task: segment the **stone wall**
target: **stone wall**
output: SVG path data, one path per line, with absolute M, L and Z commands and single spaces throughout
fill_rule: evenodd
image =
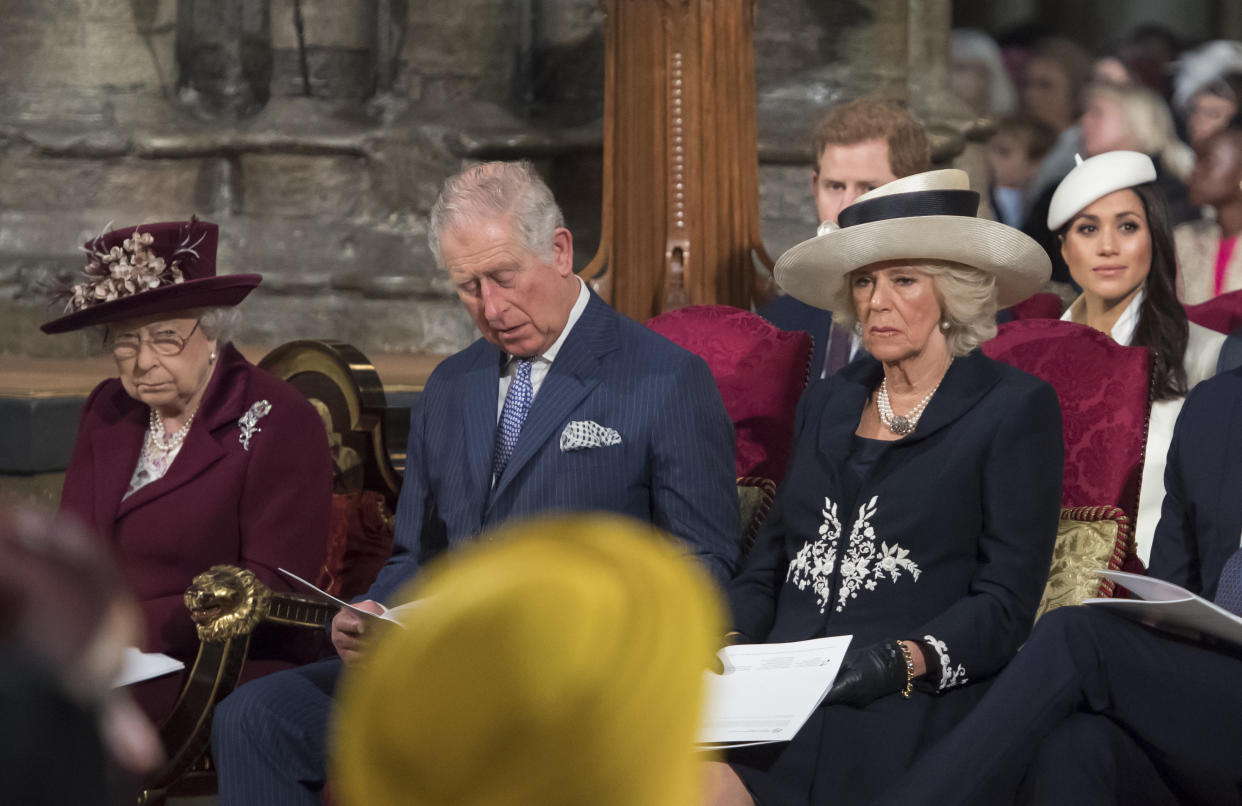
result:
M 0 27 L 0 352 L 34 355 L 79 354 L 97 349 L 89 334 L 44 338 L 36 326 L 53 315 L 42 303 L 52 278 L 81 267 L 77 246 L 105 226 L 198 215 L 221 224 L 220 263 L 225 271 L 260 271 L 266 280 L 243 308 L 248 315 L 239 340 L 271 344 L 300 336 L 348 339 L 365 351 L 453 351 L 473 338 L 473 329 L 425 249 L 426 215 L 442 180 L 468 159 L 533 157 L 561 199 L 576 237 L 578 267 L 591 259 L 598 241 L 603 63 L 602 13 L 594 0 L 50 0 L 3 0 L 5 25 Z M 844 67 L 905 32 L 902 0 L 826 4 L 815 0 L 759 0 L 755 68 L 761 97 L 761 208 L 768 251 L 775 254 L 814 232 L 809 175 L 809 128 L 824 101 L 864 86 L 901 96 L 906 66 L 900 59 Z M 887 49 L 905 53 L 905 39 Z

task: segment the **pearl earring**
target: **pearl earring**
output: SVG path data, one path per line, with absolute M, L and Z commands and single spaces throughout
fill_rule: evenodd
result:
M 940 326 L 943 331 L 948 331 L 950 328 L 950 322 L 946 320 L 940 323 Z
M 210 352 L 209 361 L 213 363 L 217 360 L 217 353 L 215 349 Z

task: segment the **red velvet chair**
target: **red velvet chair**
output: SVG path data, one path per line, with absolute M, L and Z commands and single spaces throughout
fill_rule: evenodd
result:
M 717 383 L 736 434 L 736 476 L 741 477 L 758 476 L 780 482 L 784 476 L 792 450 L 794 411 L 807 382 L 812 346 L 811 337 L 804 332 L 780 330 L 756 314 L 724 305 L 701 305 L 681 308 L 655 317 L 646 323 L 651 329 L 705 359 Z
M 997 336 L 982 347 L 987 355 L 1036 375 L 1054 386 L 1061 404 L 1065 444 L 1063 507 L 1115 506 L 1130 514 L 1136 512 L 1150 405 L 1150 357 L 1146 348 L 1121 346 L 1107 336 L 1088 327 L 1058 320 L 1034 319 L 1003 324 Z
M 1201 326 L 1227 335 L 1242 326 L 1242 290 L 1225 293 L 1200 304 L 1185 306 L 1188 318 L 1193 322 Z
M 1036 293 L 1026 300 L 1007 309 L 1012 317 L 1012 321 L 1018 321 L 1030 319 L 1059 319 L 1063 311 L 1063 305 L 1060 297 L 1052 293 Z

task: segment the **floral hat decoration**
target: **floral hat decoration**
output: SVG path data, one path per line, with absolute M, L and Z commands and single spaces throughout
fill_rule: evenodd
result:
M 261 281 L 261 274 L 216 275 L 217 225 L 193 217 L 189 220 L 138 225 L 101 233 L 82 247 L 87 256 L 87 263 L 78 282 L 65 284 L 53 298 L 64 301 L 67 314 L 40 326 L 46 334 L 62 333 L 119 320 L 204 307 L 232 306 L 241 302 Z

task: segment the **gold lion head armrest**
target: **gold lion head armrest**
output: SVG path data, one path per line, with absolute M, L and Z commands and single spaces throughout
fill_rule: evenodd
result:
M 184 596 L 184 602 L 196 627 L 200 641 L 215 643 L 252 633 L 267 614 L 273 592 L 255 577 L 254 572 L 229 565 L 216 565 L 194 577 Z

